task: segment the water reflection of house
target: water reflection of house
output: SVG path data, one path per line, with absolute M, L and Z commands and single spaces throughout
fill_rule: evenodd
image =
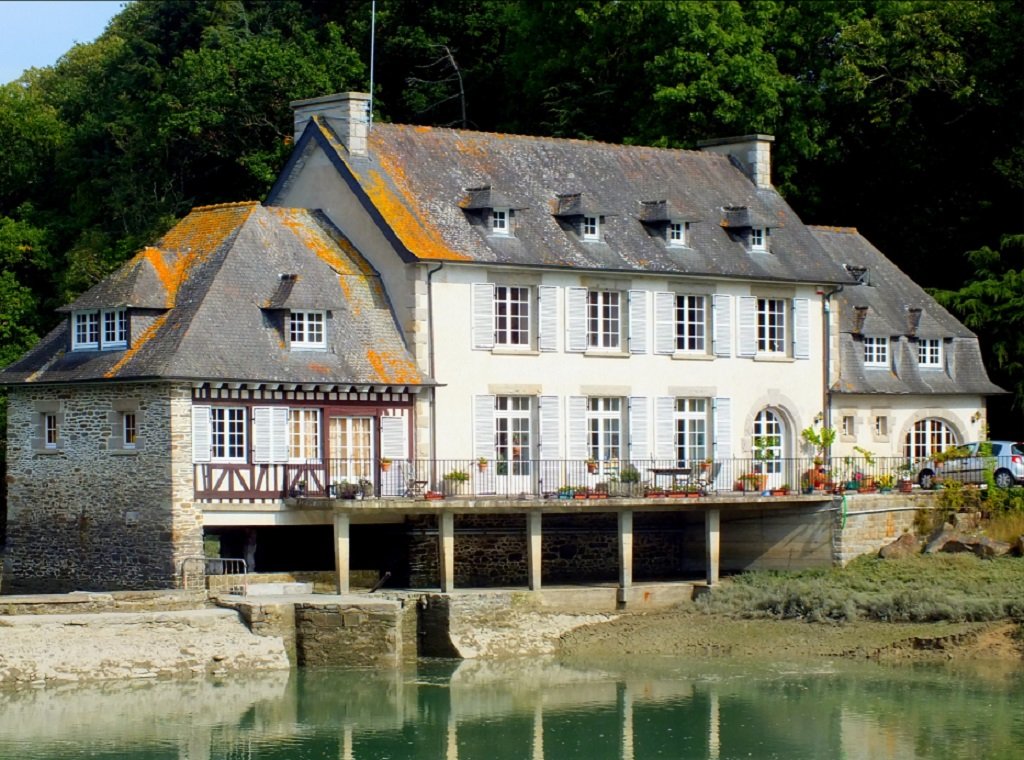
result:
M 721 519 L 761 523 L 779 501 L 750 506 L 751 495 L 730 493 L 743 474 L 795 487 L 808 464 L 798 431 L 837 411 L 843 433 L 836 454 L 866 446 L 880 456 L 919 456 L 945 440 L 977 437 L 983 424 L 983 394 L 996 391 L 976 365 L 977 341 L 879 255 L 853 235 L 805 226 L 770 183 L 772 137 L 753 135 L 685 151 L 383 124 L 367 129 L 365 95 L 351 93 L 295 103 L 296 148 L 264 206 L 238 203 L 195 210 L 159 241 L 66 308 L 66 321 L 0 377 L 10 388 L 8 573 L 4 582 L 22 587 L 129 587 L 173 584 L 184 559 L 202 555 L 204 538 L 220 538 L 222 554 L 242 556 L 244 529 L 257 529 L 256 569 L 340 569 L 347 589 L 350 569 L 393 570 L 396 582 L 452 589 L 457 577 L 466 583 L 539 586 L 541 581 L 610 581 L 629 588 L 635 570 L 643 578 L 717 577 Z M 804 502 L 797 527 L 777 527 L 775 536 L 725 547 L 732 567 L 814 564 L 832 556 L 827 495 Z M 639 482 L 664 476 L 715 494 L 687 507 L 646 501 Z M 590 509 L 537 499 L 566 490 L 619 496 Z M 455 497 L 428 504 L 420 498 L 426 490 Z M 888 318 L 908 305 L 918 321 Z M 868 282 L 865 266 L 886 274 Z

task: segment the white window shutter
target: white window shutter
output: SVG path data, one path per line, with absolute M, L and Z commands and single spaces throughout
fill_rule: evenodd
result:
M 798 298 L 793 300 L 793 321 L 794 325 L 793 336 L 793 357 L 799 359 L 809 359 L 810 353 L 809 301 L 805 298 Z
M 584 460 L 588 458 L 586 415 L 587 398 L 582 396 L 573 396 L 568 398 L 568 458 L 574 460 Z
M 737 355 L 743 357 L 754 357 L 757 352 L 757 298 L 750 296 L 741 296 L 739 300 L 739 345 Z
M 290 411 L 287 407 L 273 407 L 271 413 L 270 427 L 271 433 L 271 461 L 275 463 L 285 463 L 289 461 L 290 456 L 289 433 Z
M 472 337 L 473 349 L 480 350 L 491 350 L 494 346 L 494 285 L 489 283 L 474 283 L 472 287 Z
M 641 290 L 630 290 L 628 294 L 629 304 L 629 352 L 633 354 L 640 354 L 647 353 L 648 336 L 647 317 L 648 305 L 648 292 Z
M 211 458 L 212 434 L 209 406 L 192 406 L 192 445 L 194 462 L 209 462 Z
M 674 429 L 675 397 L 657 397 L 655 404 L 655 458 L 660 460 L 669 459 L 674 460 L 675 456 L 674 437 Z
M 540 426 L 540 458 L 546 460 L 561 460 L 560 424 L 560 405 L 558 396 L 541 396 L 539 400 Z
M 268 463 L 272 461 L 272 442 L 271 417 L 272 407 L 255 407 L 252 412 L 253 426 L 252 430 L 253 448 L 253 463 Z
M 408 431 L 408 420 L 403 416 L 385 416 L 380 418 L 381 446 L 381 456 L 394 460 L 403 460 L 409 458 Z
M 714 342 L 714 356 L 729 358 L 732 354 L 732 311 L 731 296 L 724 294 L 716 294 L 713 298 L 713 316 L 714 326 L 713 330 Z
M 731 398 L 717 397 L 713 401 L 713 411 L 714 415 L 713 426 L 714 433 L 713 448 L 713 458 L 718 469 L 715 485 L 719 490 L 726 490 L 732 485 L 728 482 L 732 477 L 740 473 L 731 473 L 732 442 Z
M 655 353 L 672 355 L 676 350 L 676 323 L 675 316 L 676 294 L 668 292 L 657 292 L 654 297 L 655 311 Z
M 649 426 L 648 401 L 646 397 L 629 397 L 629 457 L 631 461 L 636 462 L 649 459 L 650 455 L 649 438 Z
M 539 286 L 538 291 L 538 309 L 539 313 L 538 328 L 538 350 L 548 352 L 557 350 L 557 288 L 553 286 Z
M 489 460 L 495 459 L 495 425 L 494 421 L 495 407 L 495 395 L 476 395 L 474 399 L 474 457 L 483 457 Z
M 566 350 L 572 352 L 585 352 L 587 348 L 587 288 L 571 287 L 566 289 L 567 306 L 566 323 L 567 327 Z

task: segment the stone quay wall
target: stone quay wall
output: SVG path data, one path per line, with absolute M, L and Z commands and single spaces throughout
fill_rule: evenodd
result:
M 186 385 L 153 383 L 97 384 L 70 387 L 20 386 L 10 390 L 8 409 L 8 528 L 3 592 L 21 593 L 160 588 L 174 587 L 181 558 L 202 555 L 202 513 L 194 509 L 190 441 L 190 390 Z M 135 446 L 124 446 L 121 430 L 125 413 L 135 414 L 138 431 Z M 55 415 L 59 436 L 55 447 L 47 447 L 42 439 L 46 415 Z
M 862 555 L 876 553 L 884 546 L 894 541 L 905 532 L 913 532 L 915 516 L 919 510 L 932 510 L 937 500 L 935 492 L 918 492 L 907 494 L 895 493 L 857 497 L 848 496 L 844 520 L 842 506 L 834 513 L 833 550 L 833 561 L 841 566 Z

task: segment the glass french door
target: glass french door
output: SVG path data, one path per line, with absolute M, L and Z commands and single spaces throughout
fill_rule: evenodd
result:
M 347 481 L 355 484 L 361 479 L 372 480 L 374 459 L 372 417 L 353 417 L 331 416 L 329 427 L 330 458 L 329 467 L 331 482 Z
M 532 398 L 525 396 L 498 396 L 495 405 L 495 445 L 497 488 L 500 493 L 532 492 L 532 454 L 534 443 Z

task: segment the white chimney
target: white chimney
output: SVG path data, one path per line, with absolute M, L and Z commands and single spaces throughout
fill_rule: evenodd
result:
M 730 156 L 737 161 L 744 172 L 758 188 L 771 188 L 771 144 L 775 139 L 773 135 L 758 134 L 699 141 L 697 146 L 703 151 Z
M 290 103 L 294 113 L 294 140 L 298 141 L 312 116 L 318 115 L 328 123 L 342 141 L 351 156 L 366 156 L 369 125 L 369 113 L 370 95 L 366 93 L 352 92 L 345 92 L 309 99 L 294 101 Z

